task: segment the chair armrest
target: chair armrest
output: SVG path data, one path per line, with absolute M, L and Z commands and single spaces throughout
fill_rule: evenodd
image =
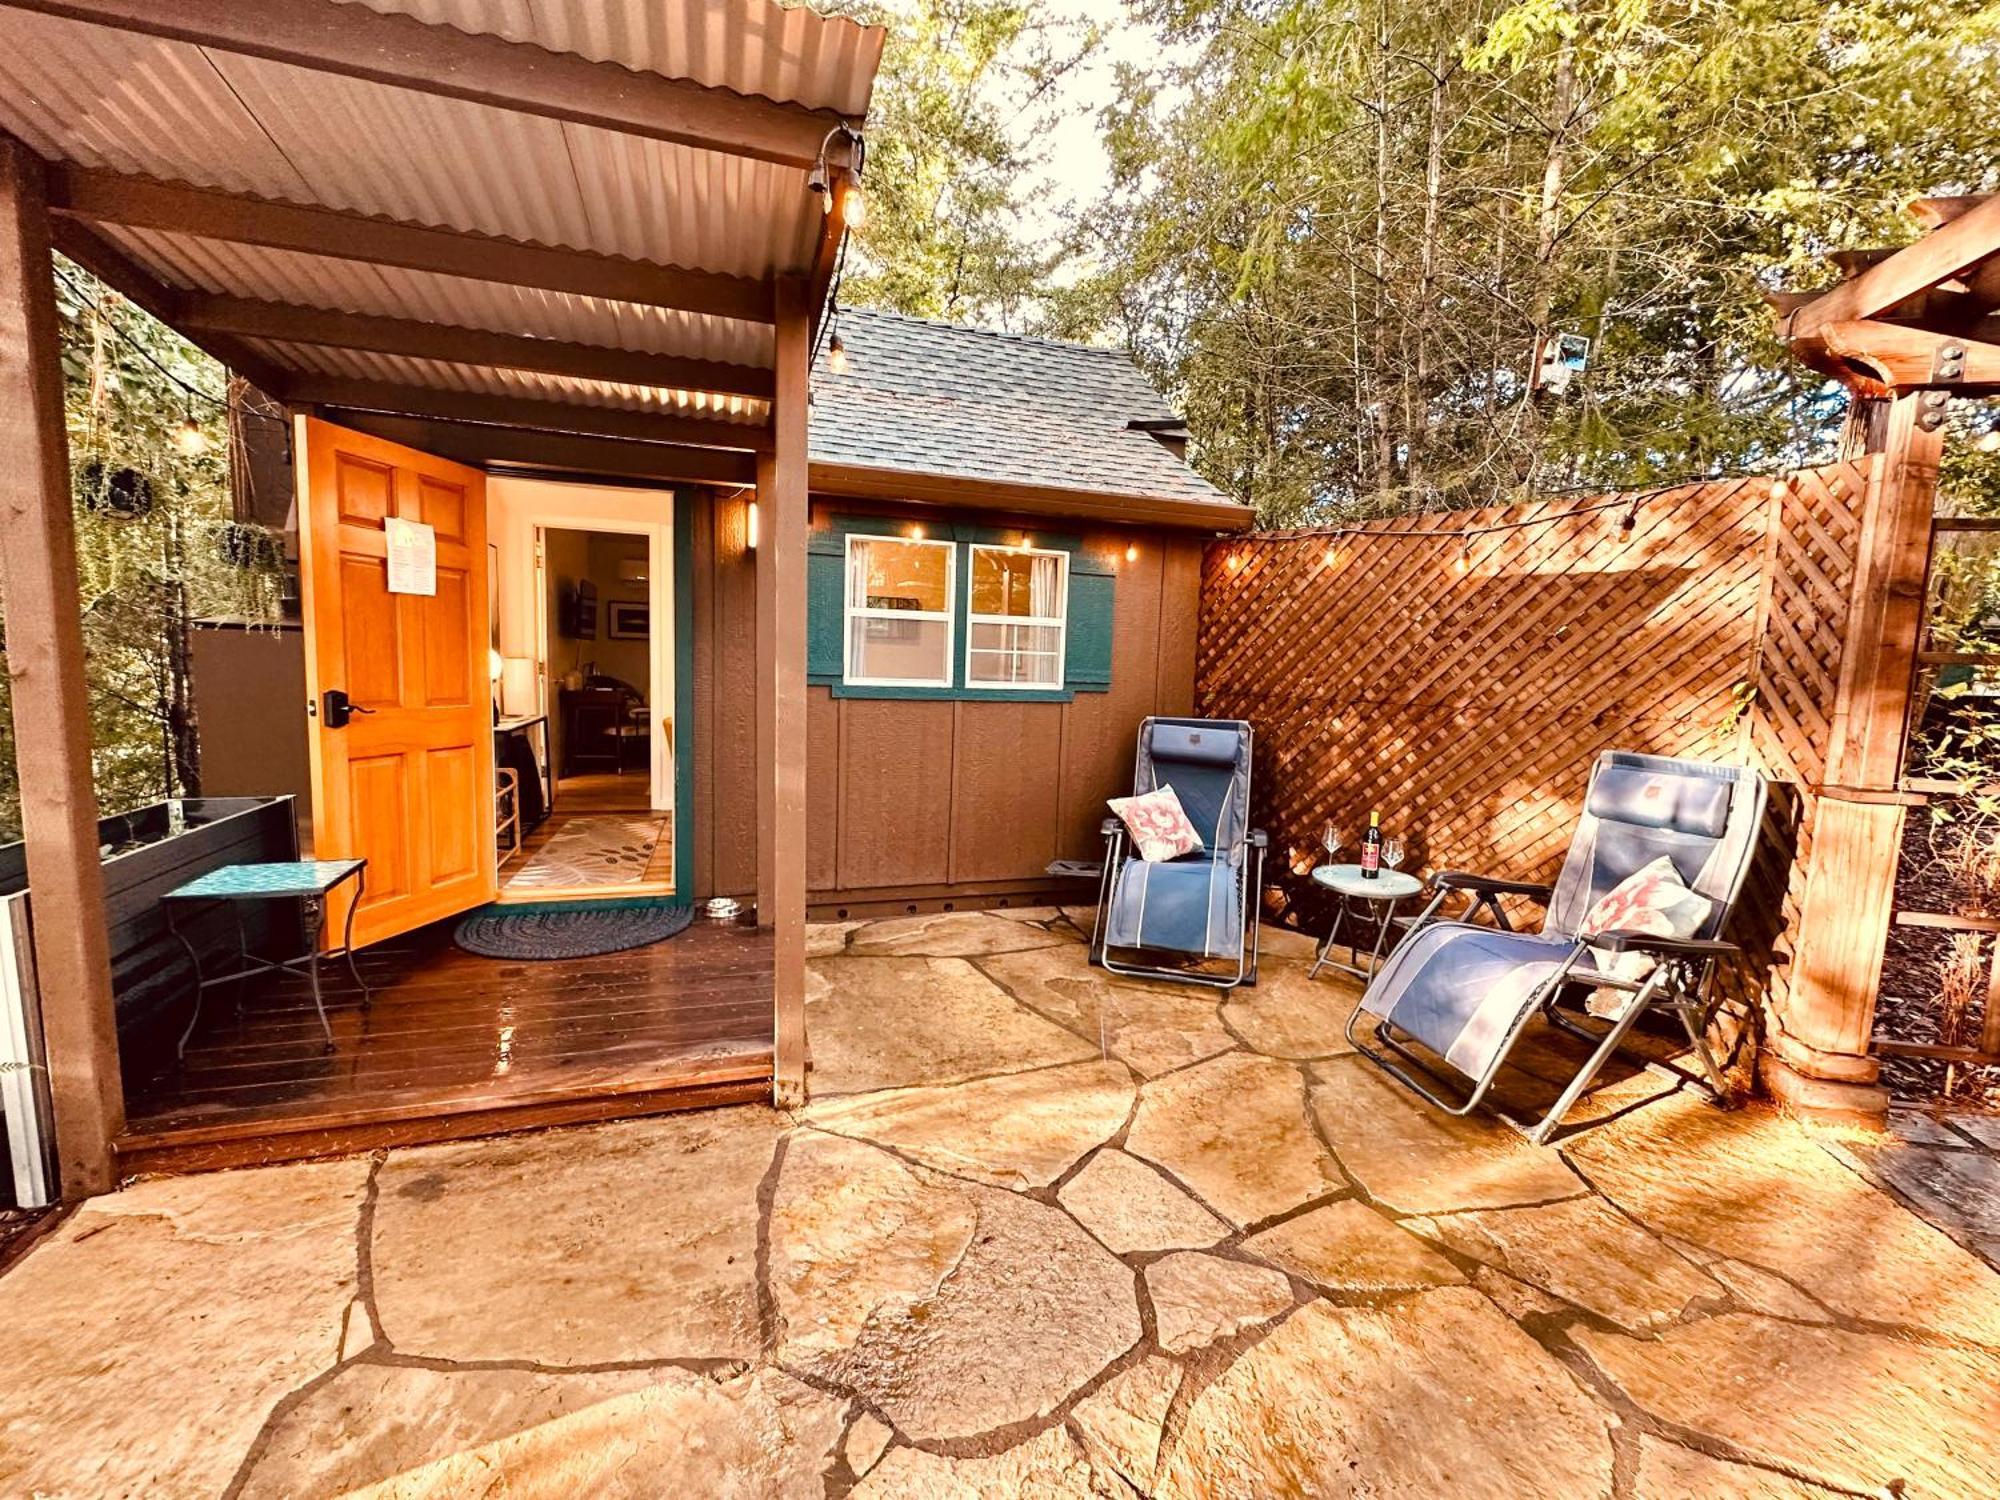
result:
M 1740 952 L 1738 945 L 1724 940 L 1702 939 L 1681 939 L 1627 930 L 1613 930 L 1592 935 L 1578 940 L 1615 953 L 1639 951 L 1670 957 L 1695 958 L 1722 957 Z
M 1249 846 L 1262 850 L 1267 850 L 1269 846 L 1269 837 L 1267 831 L 1252 828 L 1246 836 L 1246 841 Z
M 1432 879 L 1433 887 L 1443 890 L 1461 890 L 1484 894 L 1507 894 L 1527 896 L 1545 903 L 1552 897 L 1553 887 L 1547 884 L 1489 877 L 1465 871 L 1445 870 L 1435 874 Z

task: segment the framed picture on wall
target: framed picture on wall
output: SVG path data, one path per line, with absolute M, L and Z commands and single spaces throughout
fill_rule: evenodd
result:
M 644 640 L 649 638 L 649 604 L 644 601 L 611 601 L 606 605 L 607 613 L 606 638 L 612 640 Z

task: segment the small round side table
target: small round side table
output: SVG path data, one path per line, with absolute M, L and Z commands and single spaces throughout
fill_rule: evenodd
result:
M 1316 977 L 1322 967 L 1327 965 L 1366 980 L 1381 963 L 1398 901 L 1422 892 L 1422 882 L 1415 877 L 1388 869 L 1379 870 L 1373 878 L 1365 877 L 1361 866 L 1354 864 L 1337 864 L 1317 866 L 1311 873 L 1314 882 L 1340 895 L 1340 908 L 1322 944 L 1308 977 Z M 1372 906 L 1378 927 L 1370 967 L 1364 970 L 1358 963 L 1358 946 L 1349 938 L 1350 962 L 1342 963 L 1330 957 L 1337 936 L 1356 901 Z

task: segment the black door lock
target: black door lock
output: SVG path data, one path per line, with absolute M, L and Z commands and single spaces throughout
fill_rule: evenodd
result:
M 352 704 L 347 693 L 339 689 L 329 689 L 322 694 L 322 722 L 327 729 L 345 728 L 354 714 L 373 714 L 374 709 Z

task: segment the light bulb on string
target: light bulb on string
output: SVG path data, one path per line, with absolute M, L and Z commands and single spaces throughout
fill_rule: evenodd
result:
M 1470 541 L 1468 535 L 1461 533 L 1460 538 L 1461 547 L 1458 554 L 1454 560 L 1453 567 L 1455 572 L 1462 575 L 1468 572 L 1470 560 Z
M 175 428 L 172 440 L 178 453 L 185 458 L 199 457 L 207 451 L 209 445 L 207 437 L 189 406 Z
M 858 230 L 864 226 L 867 212 L 865 195 L 858 182 L 849 180 L 842 183 L 839 188 L 842 222 L 848 230 Z
M 849 361 L 844 341 L 837 332 L 831 336 L 828 346 L 828 368 L 831 373 L 837 375 L 845 375 L 849 368 Z

